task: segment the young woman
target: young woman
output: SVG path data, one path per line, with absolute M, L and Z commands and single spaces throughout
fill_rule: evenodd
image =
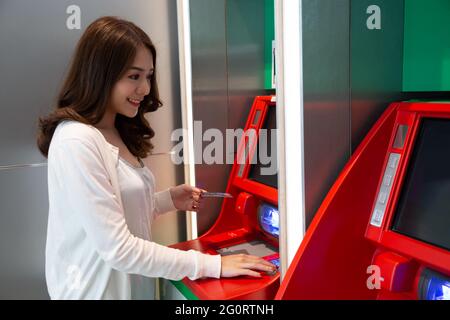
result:
M 58 98 L 56 110 L 40 121 L 38 144 L 40 150 L 48 159 L 49 214 L 46 249 L 46 282 L 52 299 L 141 299 L 154 297 L 154 277 L 171 279 L 211 277 L 260 276 L 259 271 L 272 272 L 275 266 L 258 257 L 245 255 L 220 256 L 203 254 L 197 251 L 180 251 L 151 242 L 151 222 L 159 215 L 172 210 L 199 210 L 202 190 L 186 185 L 177 186 L 161 192 L 155 192 L 154 176 L 142 161 L 153 149 L 150 140 L 155 135 L 144 115 L 161 107 L 156 80 L 156 50 L 148 36 L 133 23 L 114 17 L 103 17 L 93 22 L 81 37 L 69 72 Z

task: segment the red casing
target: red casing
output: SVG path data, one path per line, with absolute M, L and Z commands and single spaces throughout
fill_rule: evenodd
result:
M 352 156 L 327 195 L 315 216 L 289 268 L 277 294 L 275 299 L 416 299 L 420 271 L 427 267 L 445 274 L 450 275 L 450 251 L 424 243 L 389 230 L 396 204 L 421 118 L 426 117 L 450 118 L 450 103 L 434 103 L 402 102 L 391 104 L 376 123 Z M 390 152 L 400 153 L 401 157 L 390 195 L 381 227 L 375 227 L 369 223 Z M 380 288 L 369 288 L 367 282 L 371 274 L 367 271 L 370 265 L 379 265 L 383 281 Z M 393 142 L 399 125 L 408 125 L 409 129 L 402 150 L 393 148 Z
M 257 215 L 256 211 L 258 204 L 262 201 L 278 206 L 278 194 L 277 189 L 246 179 L 250 167 L 249 163 L 255 150 L 257 139 L 246 139 L 245 136 L 239 144 L 238 152 L 231 171 L 226 191 L 233 195 L 232 199 L 224 198 L 221 211 L 215 223 L 205 234 L 194 240 L 184 242 L 173 245 L 171 247 L 183 250 L 195 249 L 205 253 L 217 254 L 217 249 L 255 240 L 261 240 L 278 249 L 278 240 L 262 231 L 257 220 Z M 214 279 L 209 278 L 192 281 L 187 278 L 182 279 L 183 284 L 199 299 L 225 300 L 230 299 L 273 299 L 279 287 L 279 273 L 269 275 L 262 273 L 262 278 L 243 277 Z M 252 129 L 257 133 L 263 124 L 268 108 L 275 108 L 275 103 L 272 96 L 257 96 L 254 101 L 245 126 L 245 132 Z M 239 172 L 241 160 L 244 154 L 245 141 L 249 141 L 249 150 L 241 175 Z M 277 258 L 276 254 L 266 258 L 267 259 Z

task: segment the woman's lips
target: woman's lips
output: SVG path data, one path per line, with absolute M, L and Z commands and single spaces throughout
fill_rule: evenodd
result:
M 139 106 L 141 102 L 141 100 L 133 99 L 128 98 L 127 101 L 131 104 L 136 107 L 140 107 Z

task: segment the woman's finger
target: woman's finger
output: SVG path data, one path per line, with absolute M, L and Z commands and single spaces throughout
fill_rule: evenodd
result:
M 274 271 L 275 267 L 276 266 L 269 266 L 265 264 L 257 262 L 246 262 L 241 264 L 240 263 L 240 267 L 248 269 L 258 270 L 266 272 L 270 272 Z
M 263 264 L 267 266 L 274 267 L 275 267 L 275 265 L 268 261 L 257 256 L 251 255 L 245 255 L 244 258 L 246 262 L 255 262 Z
M 191 191 L 196 194 L 198 195 L 202 193 L 202 189 L 196 187 L 192 187 Z
M 246 276 L 256 277 L 260 278 L 261 276 L 261 274 L 259 272 L 253 271 L 249 269 L 241 269 L 241 275 L 248 275 Z

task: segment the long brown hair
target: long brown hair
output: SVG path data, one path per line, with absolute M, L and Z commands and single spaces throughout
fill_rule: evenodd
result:
M 103 17 L 96 20 L 87 27 L 78 44 L 69 72 L 60 92 L 57 101 L 56 109 L 46 117 L 39 118 L 39 128 L 37 140 L 38 148 L 46 158 L 55 129 L 60 122 L 66 120 L 73 120 L 88 124 L 94 125 L 100 121 L 105 113 L 113 87 L 133 63 L 138 47 L 143 46 L 149 49 L 152 54 L 155 71 L 150 79 L 151 90 L 141 103 L 137 114 L 133 119 L 117 114 L 116 116 L 115 125 L 122 139 L 132 154 L 141 158 L 145 158 L 153 147 L 149 139 L 154 136 L 154 132 L 145 118 L 144 114 L 158 109 L 162 104 L 160 100 L 156 80 L 156 50 L 147 34 L 133 23 L 116 17 Z

